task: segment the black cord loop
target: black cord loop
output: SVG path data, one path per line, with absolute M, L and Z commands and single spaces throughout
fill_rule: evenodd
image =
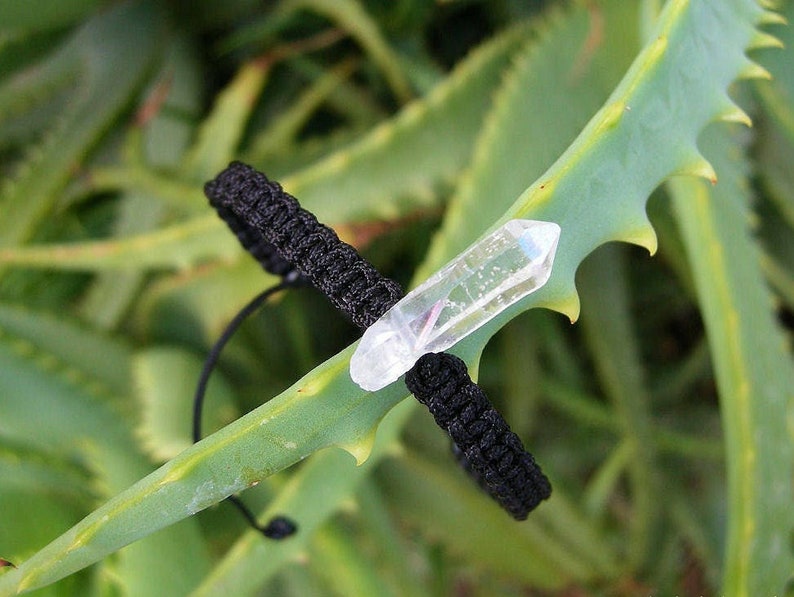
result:
M 192 440 L 195 444 L 202 439 L 202 413 L 206 391 L 210 376 L 215 367 L 224 347 L 246 319 L 263 305 L 266 300 L 282 290 L 301 284 L 300 278 L 285 267 L 285 277 L 282 282 L 265 290 L 255 297 L 236 314 L 216 341 L 205 359 L 194 396 L 193 409 Z M 238 509 L 252 527 L 268 538 L 278 540 L 286 538 L 293 534 L 297 531 L 297 525 L 291 520 L 283 516 L 277 516 L 273 518 L 265 525 L 260 524 L 253 513 L 237 495 L 230 495 L 225 499 Z M 273 253 L 277 260 L 266 256 L 268 263 L 273 263 L 280 268 L 286 263 Z

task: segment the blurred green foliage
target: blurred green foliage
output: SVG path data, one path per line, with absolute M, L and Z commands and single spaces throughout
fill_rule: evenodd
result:
M 604 0 L 569 2 L 376 0 L 184 1 L 0 0 L 0 557 L 18 565 L 0 567 L 0 596 L 30 589 L 41 595 L 794 595 L 794 369 L 790 345 L 794 319 L 794 38 L 794 2 L 765 11 L 753 0 Z M 351 384 L 346 367 L 357 332 L 313 291 L 293 291 L 263 308 L 230 342 L 210 385 L 203 442 L 190 447 L 190 404 L 204 354 L 234 313 L 272 280 L 246 255 L 206 203 L 200 188 L 232 159 L 243 159 L 272 176 L 377 265 L 406 286 L 421 280 L 502 219 L 521 216 L 558 221 L 564 230 L 551 282 L 455 348 L 553 480 L 554 496 L 521 524 L 509 519 L 456 467 L 447 440 L 399 383 L 371 395 Z M 299 534 L 282 542 L 265 541 L 219 500 L 255 484 L 241 496 L 265 519 L 278 511 L 298 520 Z

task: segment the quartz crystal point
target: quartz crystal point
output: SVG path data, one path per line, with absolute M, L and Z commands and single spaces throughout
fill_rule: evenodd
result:
M 530 220 L 511 220 L 467 250 L 404 297 L 366 330 L 350 362 L 350 377 L 363 389 L 373 391 L 383 388 L 408 371 L 423 353 L 444 351 L 480 327 L 520 299 L 542 287 L 549 278 L 560 234 L 560 227 L 556 223 Z

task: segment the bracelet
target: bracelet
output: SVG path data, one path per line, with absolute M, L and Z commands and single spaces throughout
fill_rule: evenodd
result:
M 311 283 L 360 328 L 367 329 L 400 300 L 404 293 L 396 282 L 383 276 L 351 246 L 341 241 L 333 230 L 317 221 L 314 215 L 300 207 L 297 200 L 263 174 L 240 162 L 234 162 L 203 188 L 211 204 L 244 246 L 268 272 Z M 463 361 L 447 353 L 428 353 L 421 357 L 406 375 L 406 386 L 429 410 L 438 424 L 448 432 L 472 475 L 495 500 L 516 519 L 523 520 L 542 501 L 550 497 L 551 485 L 533 458 L 524 448 L 520 440 L 490 403 L 482 390 L 470 377 Z

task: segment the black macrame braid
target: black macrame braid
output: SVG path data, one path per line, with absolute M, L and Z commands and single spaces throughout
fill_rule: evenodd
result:
M 332 229 L 319 223 L 314 215 L 300 207 L 296 199 L 284 191 L 278 183 L 269 181 L 265 175 L 242 163 L 234 162 L 212 181 L 206 184 L 204 190 L 211 203 L 248 249 L 246 242 L 275 261 L 270 251 L 260 240 L 268 242 L 288 268 L 290 263 L 297 272 L 327 296 L 334 306 L 346 314 L 359 328 L 366 329 L 403 296 L 402 288 L 396 282 L 384 277 L 351 246 L 341 241 Z M 260 260 L 263 267 L 268 268 L 270 264 Z
M 230 210 L 219 203 L 208 195 L 211 203 L 218 214 L 235 234 L 241 244 L 260 264 L 264 270 L 273 275 L 281 277 L 285 281 L 291 281 L 292 285 L 308 284 L 309 280 L 300 274 L 291 263 L 282 258 L 273 245 L 266 241 L 257 229 L 245 224 Z
M 521 441 L 490 403 L 482 389 L 469 377 L 466 365 L 459 357 L 446 353 L 429 353 L 422 356 L 406 375 L 405 384 L 418 401 L 426 405 L 438 424 L 450 434 L 462 464 L 491 496 L 516 519 L 522 520 L 542 501 L 550 497 L 551 485 L 531 455 L 525 451 Z
M 310 282 L 321 291 L 360 328 L 366 329 L 405 295 L 397 283 L 383 276 L 352 247 L 339 239 L 333 230 L 321 224 L 276 182 L 271 182 L 265 175 L 242 163 L 234 162 L 205 186 L 205 193 L 219 214 L 235 233 L 243 245 L 267 271 Z M 523 520 L 542 501 L 550 496 L 551 486 L 532 456 L 525 451 L 520 439 L 491 405 L 481 388 L 470 378 L 465 363 L 455 356 L 443 353 L 423 355 L 406 375 L 405 381 L 408 388 L 429 410 L 439 425 L 449 433 L 465 466 L 487 492 L 517 520 Z

